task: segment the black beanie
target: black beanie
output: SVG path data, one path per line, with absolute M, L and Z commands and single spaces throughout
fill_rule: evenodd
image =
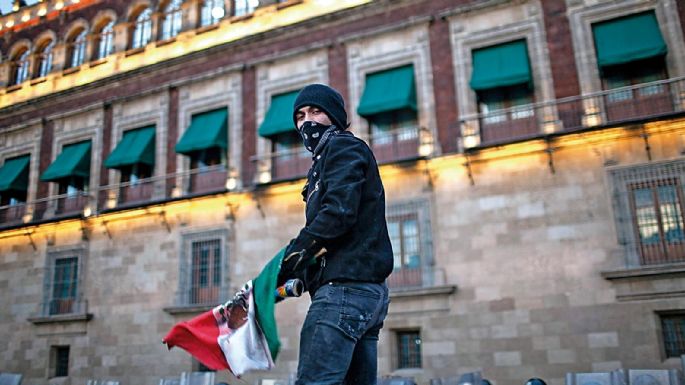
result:
M 319 108 L 324 111 L 335 126 L 342 130 L 347 129 L 347 115 L 345 110 L 344 101 L 341 95 L 334 89 L 326 85 L 320 84 L 310 84 L 302 89 L 298 95 L 294 103 L 293 116 L 293 120 L 297 129 L 296 112 L 301 108 L 307 106 L 311 106 Z

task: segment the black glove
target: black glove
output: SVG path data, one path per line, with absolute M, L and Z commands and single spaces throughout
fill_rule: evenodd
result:
M 324 254 L 326 250 L 320 240 L 315 238 L 303 231 L 301 231 L 297 238 L 293 239 L 286 249 L 284 257 L 281 264 L 280 274 L 286 277 L 292 276 L 303 270 L 318 257 Z

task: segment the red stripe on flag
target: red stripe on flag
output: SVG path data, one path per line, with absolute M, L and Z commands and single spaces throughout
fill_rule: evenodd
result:
M 163 341 L 167 344 L 169 349 L 175 346 L 179 346 L 188 352 L 206 366 L 211 369 L 215 370 L 230 369 L 223 353 L 217 342 L 220 332 L 219 326 L 212 309 L 188 321 L 182 322 L 174 326 L 164 339 Z

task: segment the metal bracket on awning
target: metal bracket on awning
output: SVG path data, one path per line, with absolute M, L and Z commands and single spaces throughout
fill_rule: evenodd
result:
M 102 221 L 102 224 L 105 230 L 106 235 L 107 235 L 110 240 L 112 239 L 112 235 L 110 229 L 108 227 L 108 221 Z
M 465 167 L 467 171 L 467 175 L 469 179 L 471 185 L 474 186 L 475 182 L 473 176 L 471 166 L 471 161 L 468 152 L 465 152 L 464 155 L 466 160 L 464 164 L 463 164 Z
M 82 240 L 87 241 L 89 241 L 89 229 L 87 225 L 87 219 L 82 217 L 79 221 L 81 233 L 82 233 Z
M 651 148 L 649 141 L 649 135 L 646 131 L 644 125 L 642 126 L 642 130 L 641 137 L 642 137 L 644 141 L 646 154 L 648 159 L 648 161 L 652 161 Z
M 166 212 L 163 210 L 158 213 L 159 217 L 160 216 L 162 223 L 165 227 L 166 228 L 168 233 L 172 232 L 171 231 L 171 227 L 166 215 Z
M 28 238 L 31 245 L 34 251 L 38 250 L 37 249 L 35 242 L 32 237 L 33 231 L 26 230 L 25 234 Z
M 546 141 L 546 147 L 545 152 L 547 153 L 548 159 L 548 166 L 550 170 L 551 173 L 554 174 L 556 173 L 553 156 L 555 149 L 552 147 L 551 142 L 548 138 Z

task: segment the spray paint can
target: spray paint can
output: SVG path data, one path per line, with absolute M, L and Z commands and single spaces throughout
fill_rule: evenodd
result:
M 290 279 L 281 286 L 276 289 L 274 294 L 276 300 L 281 300 L 290 297 L 297 297 L 301 296 L 304 290 L 304 285 L 301 279 Z

